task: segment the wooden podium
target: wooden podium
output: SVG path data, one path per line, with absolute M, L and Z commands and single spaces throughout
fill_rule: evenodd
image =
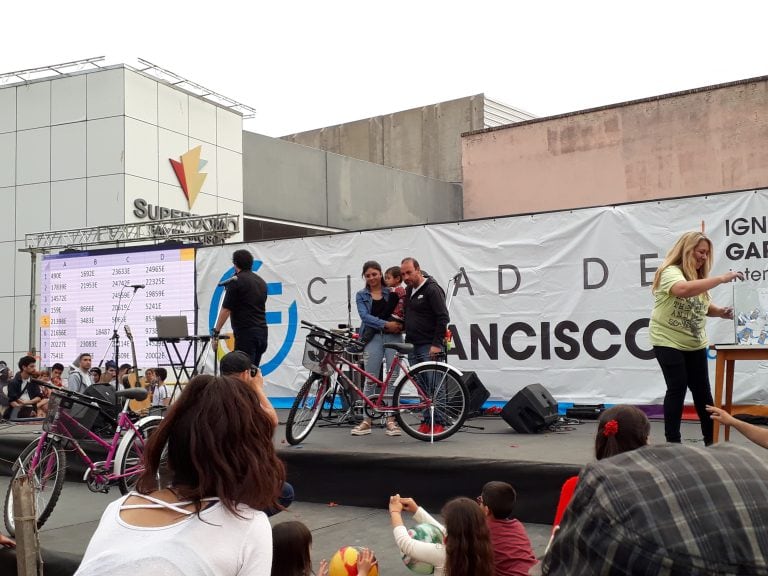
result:
M 714 404 L 731 414 L 733 387 L 735 360 L 768 360 L 768 345 L 743 345 L 729 344 L 725 345 L 717 344 L 712 347 L 716 350 L 716 368 Z M 719 422 L 714 419 L 713 443 L 717 443 L 719 438 Z M 725 426 L 724 435 L 725 442 L 729 440 L 730 432 L 730 426 Z M 725 380 L 725 400 L 723 403 L 723 384 Z

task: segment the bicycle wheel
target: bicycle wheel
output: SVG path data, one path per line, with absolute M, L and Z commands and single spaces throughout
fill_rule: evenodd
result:
M 39 441 L 31 442 L 22 452 L 15 466 L 13 477 L 9 485 L 5 500 L 4 515 L 4 521 L 6 529 L 11 536 L 15 536 L 14 502 L 12 489 L 14 480 L 26 476 L 30 480 L 34 493 L 38 529 L 44 524 L 52 512 L 57 502 L 62 489 L 66 471 L 66 453 L 49 437 L 42 446 L 37 464 L 33 471 L 29 469 Z
M 401 428 L 409 435 L 420 440 L 427 441 L 432 439 L 431 429 L 429 423 L 434 421 L 434 440 L 442 440 L 454 434 L 462 425 L 467 415 L 469 395 L 464 385 L 459 379 L 446 365 L 436 362 L 422 365 L 403 375 L 396 386 L 393 396 L 393 405 L 401 408 L 395 411 L 395 416 Z
M 136 424 L 137 430 L 126 433 L 117 449 L 113 472 L 118 477 L 118 486 L 121 494 L 126 495 L 134 488 L 139 476 L 144 469 L 143 455 L 147 441 L 163 420 L 160 416 L 150 416 L 142 419 Z
M 308 436 L 317 420 L 325 404 L 326 399 L 332 387 L 332 380 L 336 373 L 328 376 L 312 373 L 299 391 L 290 410 L 286 423 L 286 440 L 292 445 L 298 444 Z

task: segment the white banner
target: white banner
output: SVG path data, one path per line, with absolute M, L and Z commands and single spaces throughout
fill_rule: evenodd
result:
M 269 347 L 262 362 L 270 396 L 291 396 L 308 374 L 301 366 L 305 331 L 299 328 L 299 318 L 331 328 L 348 322 L 348 276 L 351 280 L 351 317 L 353 325 L 359 326 L 354 293 L 363 288 L 362 265 L 367 260 L 377 260 L 384 270 L 411 255 L 445 288 L 450 278 L 461 271 L 458 281 L 450 286 L 453 296 L 450 312 L 455 345 L 448 360 L 462 370 L 474 370 L 495 399 L 506 400 L 527 384 L 541 382 L 560 402 L 661 404 L 666 386 L 649 344 L 647 327 L 653 302 L 650 286 L 655 270 L 672 244 L 684 231 L 704 229 L 714 243 L 714 275 L 733 269 L 745 271 L 749 282 L 761 283 L 766 275 L 768 192 L 761 190 L 619 206 L 255 243 L 246 245 L 257 261 L 254 269 L 271 285 L 268 303 Z M 201 249 L 197 252 L 199 332 L 208 332 L 220 305 L 224 289 L 215 286 L 231 272 L 231 253 L 241 245 Z M 734 398 L 741 403 L 765 403 L 765 364 L 739 363 Z M 708 324 L 710 343 L 734 342 L 733 322 L 711 318 Z M 714 302 L 732 306 L 732 286 L 720 286 L 711 292 Z

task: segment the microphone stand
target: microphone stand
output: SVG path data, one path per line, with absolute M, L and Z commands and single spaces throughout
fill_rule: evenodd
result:
M 119 359 L 120 338 L 118 330 L 125 322 L 128 310 L 129 310 L 139 288 L 134 286 L 132 297 L 128 303 L 124 313 L 122 313 L 121 304 L 125 288 L 130 286 L 123 286 L 120 292 L 120 296 L 118 302 L 118 308 L 113 327 L 113 333 L 110 339 L 112 340 L 114 348 L 114 359 L 116 372 L 115 379 L 115 391 L 118 391 L 120 384 L 118 380 L 119 374 L 119 368 L 120 364 Z
M 351 316 L 351 277 L 347 274 L 347 299 L 348 317 L 348 321 L 347 326 L 348 330 L 352 331 Z

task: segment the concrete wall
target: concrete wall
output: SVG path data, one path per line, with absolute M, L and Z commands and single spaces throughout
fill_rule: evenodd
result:
M 468 131 L 477 130 L 484 128 L 484 96 L 480 94 L 437 104 L 291 135 L 283 137 L 288 141 L 358 159 L 449 182 L 462 182 L 461 154 L 461 134 Z
M 249 215 L 350 230 L 457 220 L 462 218 L 461 186 L 426 177 L 248 132 L 244 132 L 244 211 Z
M 764 187 L 768 186 L 768 77 L 754 79 L 664 96 L 567 115 L 541 119 L 465 135 L 463 139 L 464 215 L 469 218 L 573 208 Z

